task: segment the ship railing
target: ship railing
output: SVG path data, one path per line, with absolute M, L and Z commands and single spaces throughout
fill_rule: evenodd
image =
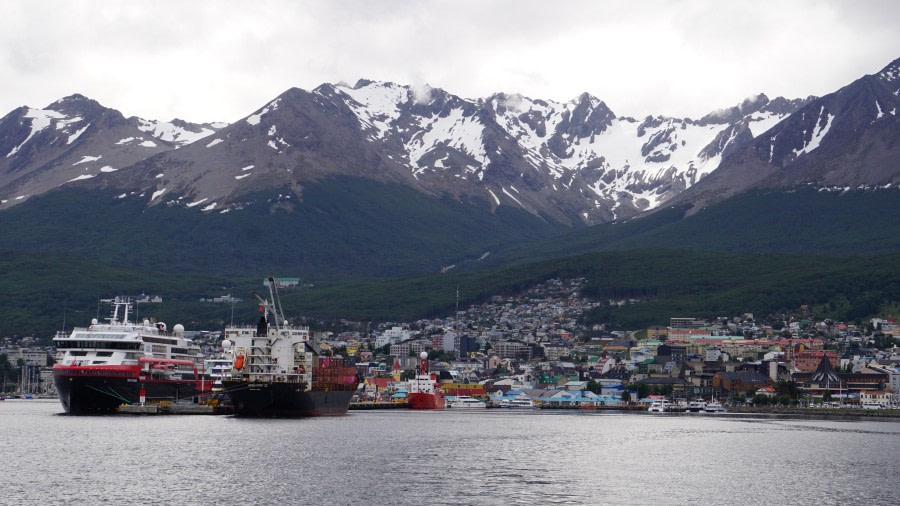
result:
M 85 327 L 74 327 L 69 331 L 57 331 L 54 338 L 68 338 L 72 332 L 80 331 L 85 332 L 91 330 Z
M 307 383 L 306 379 L 304 375 L 281 373 L 250 373 L 242 375 L 229 377 L 232 379 L 245 382 L 278 382 L 299 383 L 303 384 Z

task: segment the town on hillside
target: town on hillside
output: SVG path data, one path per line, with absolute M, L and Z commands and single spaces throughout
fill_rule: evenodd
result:
M 584 326 L 581 315 L 601 304 L 618 304 L 622 301 L 596 301 L 580 296 L 585 279 L 554 279 L 511 297 L 498 296 L 445 318 L 404 322 L 386 322 L 367 329 L 317 333 L 320 348 L 355 365 L 363 384 L 358 400 L 388 402 L 403 399 L 423 351 L 428 355 L 429 367 L 448 396 L 471 395 L 492 403 L 524 398 L 541 407 L 575 408 L 648 406 L 657 399 L 668 399 L 672 406 L 685 406 L 692 400 L 716 401 L 733 406 L 802 406 L 884 409 L 900 407 L 900 324 L 891 316 L 875 318 L 863 325 L 828 320 L 814 321 L 805 306 L 790 314 L 770 315 L 757 319 L 750 313 L 706 319 L 674 314 L 666 324 L 627 332 L 606 330 L 603 325 Z M 3 339 L 0 351 L 0 393 L 54 396 L 51 367 L 57 350 L 35 346 L 36 339 Z M 221 355 L 222 332 L 187 332 L 211 359 Z

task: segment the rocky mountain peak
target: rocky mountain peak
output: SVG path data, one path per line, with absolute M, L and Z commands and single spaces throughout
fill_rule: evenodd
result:
M 63 98 L 47 106 L 45 110 L 60 112 L 67 116 L 72 117 L 79 116 L 83 119 L 95 119 L 102 115 L 107 115 L 109 120 L 124 121 L 124 116 L 118 111 L 105 107 L 96 101 L 80 94 L 74 94 Z
M 881 80 L 888 82 L 900 82 L 900 57 L 883 68 L 877 75 Z
M 354 83 L 323 84 L 310 91 L 292 87 L 232 125 L 196 125 L 179 119 L 164 122 L 134 118 L 116 125 L 79 119 L 94 126 L 73 137 L 77 130 L 54 133 L 55 144 L 33 143 L 50 128 L 32 134 L 31 119 L 49 124 L 64 117 L 73 124 L 75 107 L 103 107 L 82 96 L 65 97 L 53 106 L 73 113 L 54 111 L 39 113 L 27 108 L 10 113 L 0 123 L 0 151 L 14 154 L 0 168 L 0 174 L 29 173 L 28 184 L 20 177 L 0 181 L 0 201 L 27 191 L 31 195 L 62 184 L 92 184 L 122 189 L 125 195 L 141 195 L 150 206 L 165 202 L 209 212 L 223 212 L 241 206 L 249 195 L 288 188 L 301 199 L 304 184 L 333 176 L 352 176 L 406 185 L 427 193 L 487 202 L 492 208 L 511 205 L 546 219 L 567 223 L 577 220 L 587 224 L 625 219 L 654 208 L 738 160 L 754 160 L 753 177 L 741 176 L 751 185 L 780 168 L 798 168 L 797 162 L 831 152 L 831 139 L 852 138 L 854 131 L 869 132 L 873 121 L 879 126 L 894 118 L 896 94 L 891 87 L 895 65 L 878 75 L 878 85 L 870 79 L 825 99 L 789 99 L 756 94 L 731 107 L 710 113 L 699 119 L 649 116 L 643 120 L 616 116 L 604 101 L 586 92 L 567 102 L 538 99 L 515 93 L 497 93 L 481 99 L 462 98 L 439 88 L 360 79 Z M 893 134 L 883 131 L 880 152 L 888 152 Z
M 771 101 L 765 94 L 762 93 L 745 98 L 740 104 L 729 108 L 717 110 L 710 113 L 701 118 L 699 123 L 704 125 L 709 124 L 723 124 L 732 123 L 738 121 L 749 114 L 759 111 Z

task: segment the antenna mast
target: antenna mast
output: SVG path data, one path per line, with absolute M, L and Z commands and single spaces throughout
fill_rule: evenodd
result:
M 274 292 L 274 297 L 275 297 L 274 301 L 276 305 L 276 309 L 278 310 L 282 324 L 286 321 L 284 315 L 283 308 L 280 301 L 280 297 L 278 295 L 277 288 L 274 281 L 274 277 L 269 277 L 271 287 Z

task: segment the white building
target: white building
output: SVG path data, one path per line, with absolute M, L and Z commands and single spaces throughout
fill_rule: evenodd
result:
M 375 345 L 377 347 L 382 347 L 388 344 L 395 344 L 409 339 L 411 335 L 410 330 L 404 330 L 402 327 L 396 326 L 384 331 L 381 335 L 376 338 Z
M 889 378 L 886 390 L 891 391 L 891 403 L 895 405 L 900 404 L 900 366 L 892 365 L 882 365 L 870 364 L 868 368 L 888 375 Z
M 442 340 L 442 351 L 447 352 L 452 352 L 458 350 L 457 338 L 457 334 L 453 332 L 448 332 L 443 335 Z

